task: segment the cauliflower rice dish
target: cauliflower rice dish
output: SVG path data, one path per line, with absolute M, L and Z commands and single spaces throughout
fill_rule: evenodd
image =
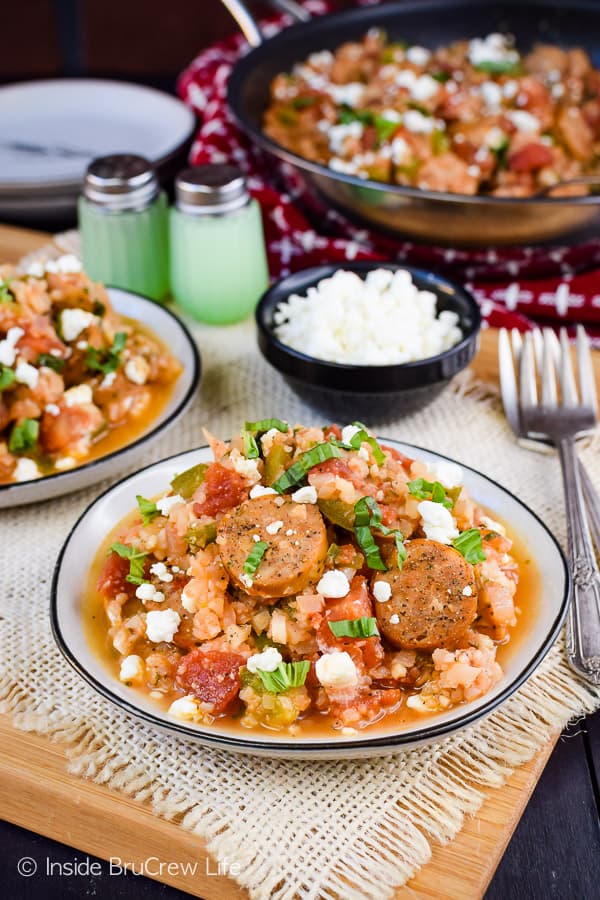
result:
M 420 718 L 484 696 L 503 676 L 496 649 L 510 640 L 520 612 L 515 600 L 520 571 L 507 532 L 468 496 L 459 466 L 444 461 L 432 466 L 379 443 L 359 422 L 342 428 L 292 427 L 278 418 L 246 423 L 241 433 L 228 444 L 208 435 L 215 462 L 201 463 L 176 475 L 160 497 L 137 496 L 137 508 L 107 536 L 92 569 L 84 607 L 88 630 L 97 629 L 99 649 L 111 669 L 126 687 L 143 692 L 175 718 L 206 726 L 221 719 L 244 727 L 301 735 L 316 724 L 332 733 L 352 734 L 404 709 Z
M 497 33 L 432 49 L 389 40 L 381 30 L 372 29 L 359 41 L 345 43 L 334 51 L 318 51 L 272 81 L 270 103 L 264 117 L 264 132 L 282 146 L 311 161 L 326 165 L 336 172 L 390 184 L 469 195 L 482 194 L 504 197 L 528 197 L 540 190 L 585 174 L 598 174 L 600 142 L 600 73 L 582 48 L 565 49 L 552 44 L 538 45 L 522 56 L 510 36 Z M 555 196 L 585 194 L 589 189 L 580 184 L 557 187 Z
M 25 274 L 8 265 L 0 266 L 0 484 L 27 481 L 68 470 L 134 441 L 160 412 L 181 370 L 181 365 L 165 347 L 138 322 L 124 318 L 113 310 L 105 288 L 89 280 L 75 256 L 66 256 L 44 263 L 34 263 Z

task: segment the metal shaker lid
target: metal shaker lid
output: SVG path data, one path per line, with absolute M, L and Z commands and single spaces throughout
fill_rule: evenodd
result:
M 246 205 L 250 199 L 244 175 L 237 167 L 230 165 L 202 165 L 189 168 L 180 173 L 175 182 L 175 193 L 176 205 L 179 210 L 193 215 L 214 214 L 222 214 L 235 211 Z
M 87 200 L 109 211 L 139 210 L 148 206 L 158 194 L 160 189 L 158 180 L 152 164 L 144 157 L 131 154 L 112 154 L 94 159 L 88 167 L 83 184 L 83 193 Z

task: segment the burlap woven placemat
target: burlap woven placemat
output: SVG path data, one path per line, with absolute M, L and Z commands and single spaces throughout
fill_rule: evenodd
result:
M 68 497 L 0 513 L 0 534 L 4 588 L 0 641 L 2 710 L 11 713 L 17 727 L 51 736 L 67 746 L 70 771 L 152 804 L 154 811 L 203 837 L 214 857 L 240 864 L 238 881 L 256 898 L 332 898 L 384 900 L 429 860 L 432 842 L 451 840 L 461 828 L 464 817 L 480 808 L 484 787 L 500 785 L 513 769 L 531 758 L 558 727 L 600 706 L 600 691 L 589 690 L 568 668 L 561 638 L 536 673 L 501 709 L 467 731 L 422 748 L 375 760 L 309 763 L 257 759 L 200 748 L 194 741 L 167 736 L 135 720 L 93 692 L 63 660 L 49 632 L 48 599 L 51 574 L 59 549 L 76 517 L 107 484 L 102 484 Z M 558 463 L 554 455 L 541 455 L 519 448 L 509 430 L 493 392 L 471 382 L 467 376 L 456 381 L 438 400 L 421 412 L 381 429 L 384 434 L 438 450 L 481 470 L 507 486 L 533 508 L 564 543 L 565 525 Z M 258 354 L 252 323 L 226 328 L 193 327 L 203 356 L 204 374 L 200 394 L 186 418 L 149 451 L 140 453 L 139 466 L 199 444 L 203 424 L 220 437 L 229 437 L 244 420 L 274 415 L 308 424 L 321 422 L 318 414 L 301 402 Z M 595 483 L 600 486 L 599 438 L 580 448 Z

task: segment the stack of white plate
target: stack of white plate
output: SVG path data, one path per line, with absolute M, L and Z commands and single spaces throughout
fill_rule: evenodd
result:
M 161 172 L 181 154 L 193 134 L 195 119 L 190 109 L 174 97 L 154 89 L 122 82 L 99 79 L 58 79 L 21 83 L 0 88 L 0 217 L 19 221 L 54 219 L 70 216 L 75 212 L 78 193 L 87 166 L 94 157 L 111 153 L 138 153 L 151 160 Z

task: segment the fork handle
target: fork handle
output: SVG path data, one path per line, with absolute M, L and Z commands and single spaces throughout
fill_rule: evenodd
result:
M 567 511 L 568 542 L 573 582 L 572 596 L 567 619 L 567 652 L 571 666 L 583 677 L 594 684 L 600 686 L 600 574 L 598 570 L 584 505 L 579 465 L 573 438 L 563 438 L 557 443 L 561 462 Z

